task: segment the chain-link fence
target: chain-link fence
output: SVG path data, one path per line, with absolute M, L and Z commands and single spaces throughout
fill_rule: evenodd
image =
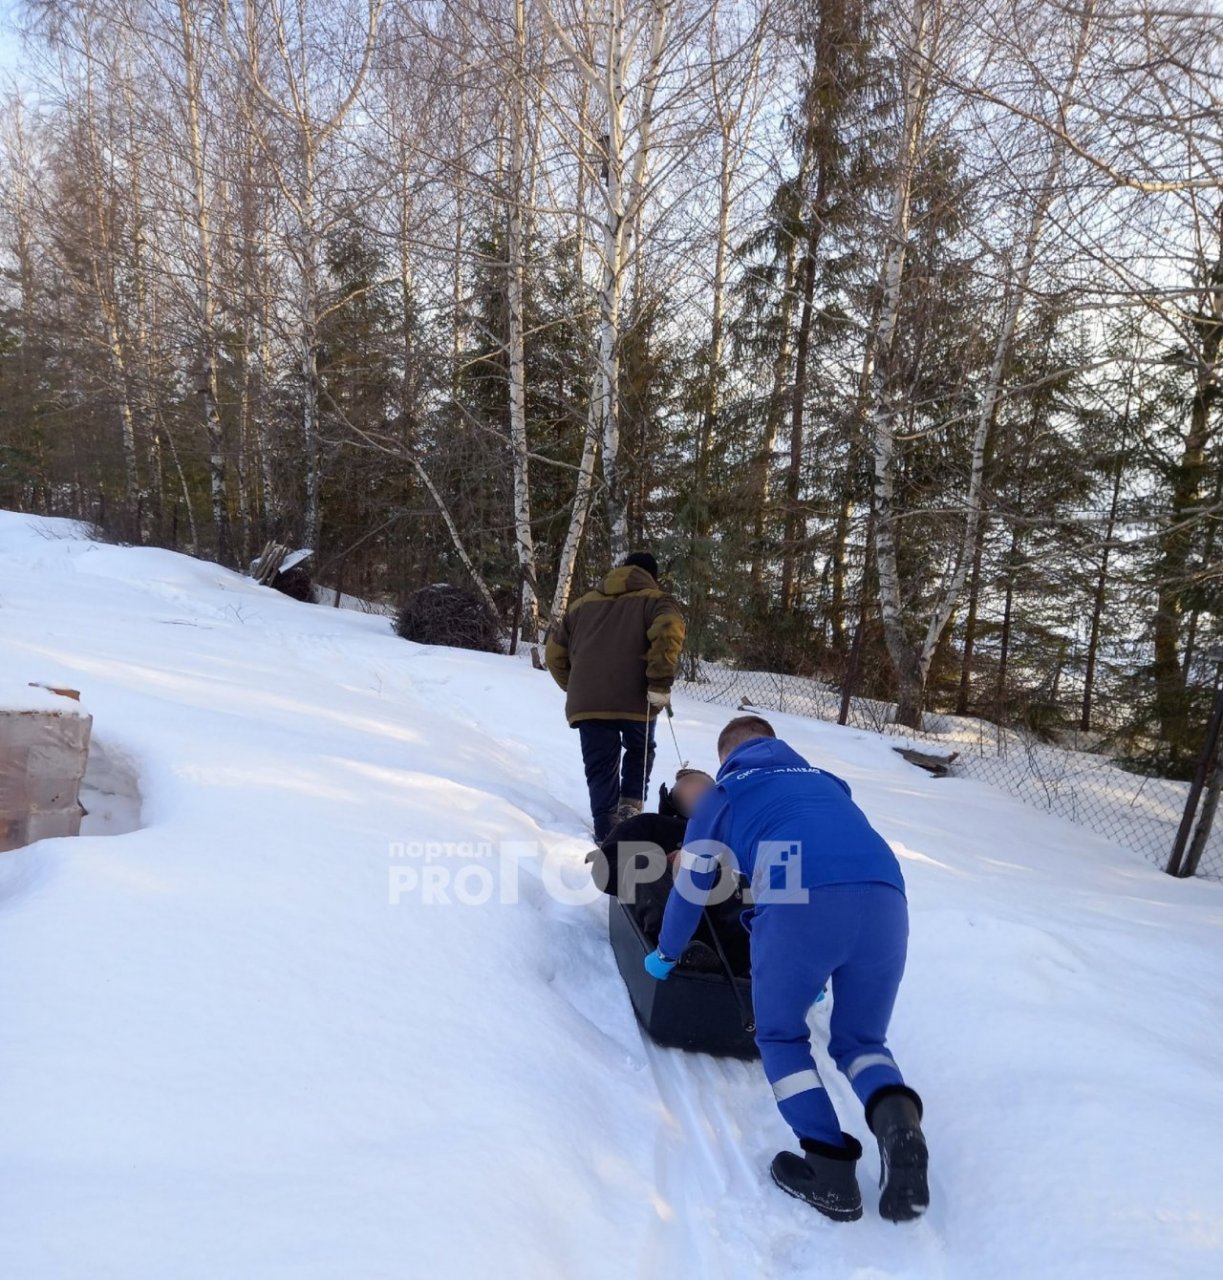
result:
M 1053 740 L 1023 728 L 1005 727 L 979 718 L 926 714 L 920 731 L 894 724 L 895 705 L 859 696 L 845 700 L 837 689 L 814 678 L 742 670 L 702 660 L 678 687 L 696 699 L 735 708 L 805 715 L 895 737 L 897 747 L 911 746 L 936 757 L 951 758 L 950 772 L 996 785 L 1034 806 L 1059 815 L 1139 853 L 1160 867 L 1166 866 L 1186 803 L 1188 783 L 1136 773 L 1120 766 L 1099 748 L 1099 738 L 1064 734 Z M 1223 827 L 1215 826 L 1202 851 L 1196 874 L 1223 881 Z

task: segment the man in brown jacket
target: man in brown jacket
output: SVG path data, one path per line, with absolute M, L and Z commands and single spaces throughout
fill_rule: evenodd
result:
M 669 706 L 671 689 L 684 640 L 684 622 L 677 600 L 659 587 L 657 561 L 649 552 L 634 552 L 600 584 L 573 603 L 549 636 L 546 648 L 547 668 L 566 694 L 566 713 L 570 726 L 579 730 L 596 840 L 605 840 L 615 822 L 642 811 L 654 750 L 654 717 Z

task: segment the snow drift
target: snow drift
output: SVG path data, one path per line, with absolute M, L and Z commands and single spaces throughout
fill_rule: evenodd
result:
M 394 638 L 387 618 L 299 604 L 223 569 L 169 552 L 93 544 L 72 524 L 0 513 L 0 672 L 83 690 L 119 816 L 88 834 L 0 855 L 0 1274 L 20 1280 L 402 1277 L 1058 1277 L 1214 1277 L 1223 1265 L 1223 1127 L 1216 1102 L 1223 1049 L 1223 886 L 1167 879 L 1133 855 L 972 781 L 927 778 L 872 735 L 779 715 L 776 726 L 801 752 L 841 774 L 902 859 L 914 917 L 910 967 L 892 1031 L 898 1057 L 926 1100 L 934 1201 L 925 1221 L 902 1229 L 877 1218 L 841 1227 L 783 1196 L 768 1182 L 768 1159 L 789 1140 L 757 1065 L 689 1057 L 643 1044 L 605 939 L 606 900 L 580 901 L 587 839 L 580 758 L 551 681 L 525 664 L 496 656 L 423 648 Z M 692 761 L 708 764 L 725 711 L 679 699 L 675 726 Z M 833 1091 L 847 1128 L 869 1138 L 846 1086 Z

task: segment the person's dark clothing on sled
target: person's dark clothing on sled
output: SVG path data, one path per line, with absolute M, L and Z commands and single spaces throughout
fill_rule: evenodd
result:
M 703 795 L 715 784 L 713 778 L 704 771 L 682 768 L 671 787 L 661 786 L 658 812 L 637 814 L 619 823 L 588 859 L 592 864 L 592 874 L 600 890 L 628 904 L 649 941 L 656 944 L 685 836 L 688 819 Z M 723 972 L 712 930 L 717 930 L 717 939 L 733 972 L 744 977 L 750 973 L 750 948 L 748 935 L 740 925 L 740 916 L 746 906 L 737 876 L 727 867 L 708 899 L 707 919 L 703 919 L 681 961 L 681 967 L 701 972 Z

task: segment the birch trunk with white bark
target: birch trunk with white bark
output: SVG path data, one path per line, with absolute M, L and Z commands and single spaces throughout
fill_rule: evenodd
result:
M 952 575 L 930 620 L 920 653 L 920 667 L 924 684 L 941 638 L 958 605 L 970 569 L 983 511 L 982 496 L 989 439 L 997 416 L 1021 311 L 1025 302 L 1050 208 L 1057 194 L 1057 182 L 1068 151 L 1065 142 L 1053 134 L 1050 155 L 1040 181 L 1033 210 L 1022 241 L 1018 262 L 995 343 L 988 378 L 979 404 L 974 427 L 964 529 Z M 1074 94 L 1093 32 L 1097 0 L 1088 0 L 1080 14 L 1076 45 L 1055 109 L 1055 120 L 1064 118 Z
M 87 152 L 84 161 L 93 180 L 94 197 L 88 205 L 87 258 L 90 280 L 102 325 L 119 416 L 121 456 L 123 460 L 125 505 L 130 534 L 141 542 L 140 513 L 141 487 L 137 445 L 136 419 L 126 335 L 118 301 L 115 275 L 120 261 L 114 221 L 115 194 L 111 188 L 106 157 L 114 151 L 112 141 L 99 134 L 92 56 L 87 59 L 82 130 Z
M 927 46 L 932 0 L 916 0 L 912 25 L 914 36 L 906 71 L 904 124 L 889 238 L 882 275 L 882 305 L 876 332 L 870 420 L 875 462 L 876 558 L 879 571 L 881 610 L 888 651 L 899 681 L 898 723 L 918 726 L 931 664 L 962 595 L 971 566 L 982 515 L 985 468 L 991 430 L 996 419 L 1018 323 L 1068 146 L 1055 135 L 1022 241 L 974 424 L 963 529 L 950 570 L 919 644 L 909 638 L 897 558 L 894 500 L 895 470 L 895 408 L 889 383 L 890 358 L 898 317 L 911 211 L 912 179 L 919 159 L 921 135 L 930 84 Z M 1075 48 L 1055 107 L 1060 119 L 1071 101 L 1091 39 L 1096 0 L 1090 0 L 1081 12 Z
M 191 180 L 191 220 L 196 260 L 195 298 L 199 370 L 199 390 L 208 449 L 211 503 L 219 562 L 229 564 L 233 558 L 222 426 L 218 405 L 217 370 L 216 304 L 213 277 L 213 253 L 206 163 L 201 127 L 201 105 L 203 74 L 198 12 L 185 0 L 178 0 L 180 53 L 182 58 L 184 106 Z
M 898 723 L 915 726 L 920 722 L 924 682 L 917 653 L 907 636 L 897 554 L 895 513 L 896 409 L 891 386 L 892 356 L 901 307 L 901 291 L 911 227 L 913 185 L 919 158 L 930 85 L 927 51 L 931 0 L 914 0 L 904 74 L 902 127 L 881 274 L 881 300 L 872 345 L 867 422 L 874 458 L 875 548 L 885 642 L 899 682 Z
M 538 641 L 539 615 L 535 546 L 531 523 L 530 482 L 526 411 L 524 285 L 524 200 L 528 185 L 525 172 L 526 96 L 526 29 L 524 0 L 514 0 L 515 73 L 510 89 L 510 163 L 508 176 L 507 287 L 508 300 L 507 347 L 509 382 L 509 411 L 516 552 L 521 579 L 520 632 L 534 643 Z
M 588 423 L 570 527 L 566 537 L 553 613 L 567 601 L 573 568 L 586 521 L 596 456 L 600 448 L 612 562 L 618 562 L 628 549 L 627 504 L 620 467 L 620 362 L 622 299 L 631 246 L 631 229 L 645 198 L 657 93 L 670 13 L 670 0 L 653 0 L 648 21 L 648 52 L 637 88 L 641 102 L 631 128 L 626 112 L 634 54 L 642 32 L 626 33 L 626 0 L 610 0 L 604 62 L 598 67 L 585 57 L 544 0 L 544 12 L 565 53 L 600 101 L 606 127 L 604 184 L 602 190 L 602 237 L 593 413 Z M 591 425 L 597 434 L 592 444 Z
M 710 307 L 710 324 L 707 375 L 694 461 L 695 500 L 689 546 L 690 614 L 688 656 L 693 676 L 700 656 L 709 611 L 707 598 L 710 587 L 710 564 L 705 544 L 710 532 L 709 481 L 710 457 L 722 408 L 726 328 L 725 315 L 729 268 L 731 224 L 735 180 L 746 154 L 759 102 L 756 97 L 767 22 L 767 5 L 761 12 L 759 22 L 739 51 L 748 53 L 738 82 L 723 83 L 736 71 L 736 59 L 724 58 L 718 46 L 718 7 L 715 2 L 710 29 L 711 96 L 718 133 L 718 197 Z
M 265 147 L 276 183 L 296 221 L 286 235 L 297 270 L 297 313 L 294 319 L 298 372 L 301 382 L 301 422 L 305 499 L 302 518 L 303 544 L 317 550 L 321 526 L 322 459 L 320 437 L 319 331 L 325 308 L 323 251 L 327 220 L 318 168 L 323 146 L 340 131 L 363 89 L 373 57 L 384 0 L 365 0 L 361 52 L 345 81 L 331 84 L 335 99 L 327 116 L 318 115 L 312 72 L 312 50 L 306 30 L 304 10 L 291 15 L 284 0 L 276 0 L 264 6 L 245 0 L 243 14 L 245 76 L 262 103 L 289 128 L 295 164 L 286 164 L 275 146 Z M 267 26 L 284 81 L 282 92 L 275 92 L 266 83 L 259 55 L 261 22 Z

